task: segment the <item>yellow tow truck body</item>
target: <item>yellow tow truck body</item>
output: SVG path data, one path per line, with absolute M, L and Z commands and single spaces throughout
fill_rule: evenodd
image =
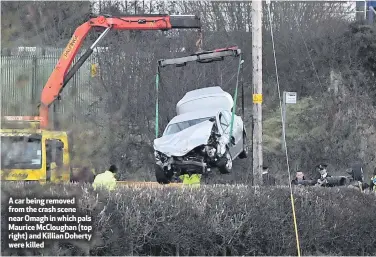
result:
M 7 116 L 3 118 L 0 131 L 1 137 L 1 181 L 38 181 L 42 183 L 47 182 L 69 182 L 71 177 L 70 155 L 70 151 L 67 132 L 61 131 L 55 131 L 41 130 L 39 127 L 39 121 L 38 117 L 22 116 Z

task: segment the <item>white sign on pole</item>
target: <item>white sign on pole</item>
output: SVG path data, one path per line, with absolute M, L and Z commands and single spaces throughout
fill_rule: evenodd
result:
M 285 103 L 288 104 L 296 104 L 297 100 L 297 93 L 295 92 L 285 92 L 286 96 L 285 94 Z

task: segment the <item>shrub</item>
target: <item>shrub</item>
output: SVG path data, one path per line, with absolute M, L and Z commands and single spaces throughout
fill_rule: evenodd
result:
M 45 249 L 33 252 L 19 251 L 17 255 L 108 255 L 265 255 L 296 255 L 296 247 L 289 190 L 285 187 L 258 188 L 238 185 L 203 186 L 199 189 L 179 188 L 120 188 L 113 192 L 94 192 L 90 186 L 70 184 L 62 186 L 56 185 L 33 185 L 7 184 L 2 186 L 2 225 L 4 229 L 7 202 L 8 196 L 78 196 L 81 211 L 89 211 L 94 218 L 95 234 L 89 243 L 74 241 L 47 242 Z M 358 191 L 346 188 L 319 189 L 315 188 L 296 188 L 294 193 L 296 210 L 302 253 L 304 255 L 376 255 L 376 233 L 373 227 L 376 208 L 376 203 L 374 195 L 363 194 Z M 2 255 L 14 254 L 3 245 Z

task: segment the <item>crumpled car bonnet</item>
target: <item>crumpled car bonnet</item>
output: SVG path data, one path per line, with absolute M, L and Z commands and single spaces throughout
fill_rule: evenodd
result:
M 199 146 L 207 143 L 210 137 L 211 133 L 214 123 L 210 121 L 205 121 L 200 123 L 183 130 L 177 133 L 170 135 L 165 135 L 160 138 L 154 139 L 154 149 L 158 151 L 163 153 L 169 157 L 174 156 L 180 157 L 186 155 L 190 151 Z

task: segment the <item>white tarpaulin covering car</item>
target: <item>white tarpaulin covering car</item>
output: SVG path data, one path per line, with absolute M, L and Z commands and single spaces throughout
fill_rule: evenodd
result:
M 156 162 L 156 175 L 158 183 L 169 183 L 174 177 L 182 174 L 203 173 L 207 172 L 211 168 L 217 168 L 222 173 L 229 173 L 232 168 L 232 161 L 237 158 L 246 158 L 248 153 L 246 138 L 246 132 L 241 117 L 236 115 L 234 117 L 232 136 L 230 136 L 230 127 L 232 115 L 233 100 L 230 94 L 224 91 L 219 87 L 210 87 L 199 89 L 188 92 L 177 104 L 176 108 L 177 114 L 167 125 L 162 136 L 154 140 L 154 146 Z

